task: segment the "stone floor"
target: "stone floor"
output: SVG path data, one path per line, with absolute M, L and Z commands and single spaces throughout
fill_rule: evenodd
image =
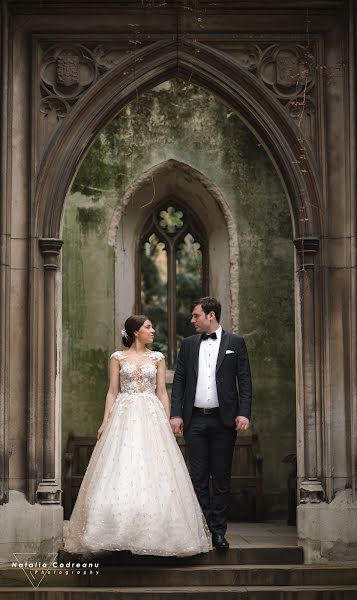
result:
M 261 554 L 262 550 L 258 549 L 271 548 L 269 549 L 280 548 L 296 548 L 298 544 L 297 539 L 296 527 L 288 526 L 285 521 L 278 520 L 259 523 L 253 522 L 239 522 L 229 523 L 226 535 L 231 547 L 231 556 L 234 557 L 237 550 L 248 551 L 249 556 L 254 556 L 250 551 L 256 550 Z M 11 564 L 12 558 L 5 561 L 0 561 L 0 569 L 7 569 Z M 200 555 L 200 559 L 204 562 L 208 561 L 208 556 L 204 555 Z M 213 560 L 212 553 L 210 553 L 210 559 Z M 227 563 L 227 560 L 222 561 Z
M 276 520 L 261 523 L 249 522 L 229 523 L 226 536 L 232 548 L 261 547 L 297 546 L 297 532 L 296 527 L 287 525 L 286 521 Z
M 229 523 L 226 536 L 229 542 L 231 549 L 238 548 L 244 549 L 263 548 L 295 547 L 298 545 L 297 540 L 296 528 L 286 524 L 286 521 L 278 520 L 268 521 L 262 523 Z M 11 560 L 7 561 L 0 561 L 0 568 L 6 568 L 11 564 Z
M 58 569 L 42 573 L 29 569 L 25 572 L 22 568 L 0 568 L 0 597 L 9 600 L 34 600 L 39 593 L 41 600 L 163 600 L 262 600 L 357 600 L 357 564 L 304 564 L 302 548 L 298 546 L 295 527 L 288 526 L 284 521 L 275 520 L 262 523 L 230 523 L 227 532 L 230 548 L 229 552 L 221 553 L 216 551 L 183 559 L 132 555 L 131 553 L 114 553 L 98 558 L 100 566 L 94 575 L 87 570 L 69 569 L 67 574 Z M 59 557 L 58 561 L 67 559 Z

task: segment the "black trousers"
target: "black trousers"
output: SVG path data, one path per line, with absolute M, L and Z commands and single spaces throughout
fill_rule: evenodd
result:
M 223 425 L 218 413 L 212 414 L 204 414 L 194 410 L 189 427 L 184 429 L 184 434 L 191 470 L 191 477 L 196 494 L 210 530 L 213 533 L 224 535 L 227 528 L 232 462 L 234 446 L 237 433 L 234 427 L 227 427 Z M 210 475 L 212 479 L 212 497 L 210 497 L 209 486 Z

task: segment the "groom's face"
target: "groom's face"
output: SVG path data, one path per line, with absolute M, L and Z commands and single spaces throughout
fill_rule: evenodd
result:
M 197 333 L 205 332 L 209 332 L 211 320 L 208 315 L 205 314 L 200 303 L 193 308 L 191 322 L 194 326 Z

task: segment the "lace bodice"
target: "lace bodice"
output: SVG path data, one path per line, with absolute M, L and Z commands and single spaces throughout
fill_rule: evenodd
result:
M 157 363 L 165 358 L 161 352 L 155 351 L 149 351 L 144 354 L 140 362 L 136 363 L 131 362 L 126 351 L 117 351 L 112 354 L 110 358 L 114 358 L 119 361 L 120 367 L 120 392 L 132 394 L 143 393 L 149 393 L 154 394 L 156 389 L 156 385 Z

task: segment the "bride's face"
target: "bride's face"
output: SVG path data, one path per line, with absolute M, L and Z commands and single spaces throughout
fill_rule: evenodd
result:
M 140 329 L 136 332 L 135 332 L 137 340 L 141 343 L 145 345 L 145 344 L 149 344 L 153 342 L 154 338 L 155 331 L 150 320 L 147 319 L 143 324 Z

